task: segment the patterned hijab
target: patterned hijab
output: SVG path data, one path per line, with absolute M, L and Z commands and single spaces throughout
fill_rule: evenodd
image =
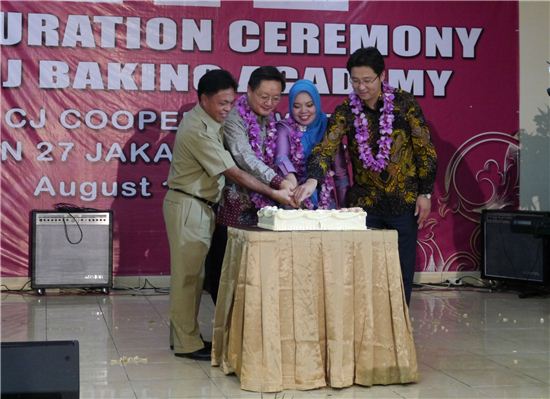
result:
M 297 95 L 303 92 L 309 94 L 312 99 L 316 109 L 316 116 L 313 122 L 308 126 L 306 131 L 302 138 L 302 145 L 306 159 L 310 154 L 314 146 L 322 140 L 327 126 L 327 116 L 322 110 L 320 96 L 318 91 L 315 86 L 311 81 L 302 79 L 295 82 L 289 92 L 289 115 L 292 117 L 293 104 Z

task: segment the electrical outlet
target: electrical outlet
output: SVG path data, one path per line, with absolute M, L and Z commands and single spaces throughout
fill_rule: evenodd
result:
M 463 284 L 460 278 L 449 278 L 451 279 L 446 279 L 445 282 L 446 283 L 452 286 L 461 286 Z

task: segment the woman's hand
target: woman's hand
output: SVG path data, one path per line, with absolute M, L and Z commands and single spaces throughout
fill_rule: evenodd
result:
M 300 204 L 304 200 L 308 198 L 312 195 L 315 190 L 317 186 L 317 180 L 315 179 L 309 178 L 306 182 L 296 188 L 294 192 L 294 199 L 296 204 Z

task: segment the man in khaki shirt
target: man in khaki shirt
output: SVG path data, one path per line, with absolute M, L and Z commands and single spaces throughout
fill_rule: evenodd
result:
M 262 183 L 236 166 L 229 152 L 224 149 L 221 126 L 233 106 L 237 85 L 230 73 L 223 70 L 208 71 L 200 80 L 197 89 L 199 102 L 185 117 L 178 129 L 173 150 L 173 156 L 168 178 L 168 191 L 164 199 L 163 212 L 169 241 L 171 265 L 170 308 L 170 344 L 177 356 L 201 360 L 209 360 L 211 348 L 202 341 L 197 320 L 204 279 L 204 263 L 210 245 L 215 224 L 215 214 L 212 207 L 219 201 L 226 177 L 251 190 L 270 197 L 281 204 L 291 204 L 291 192 L 288 188 L 276 190 Z

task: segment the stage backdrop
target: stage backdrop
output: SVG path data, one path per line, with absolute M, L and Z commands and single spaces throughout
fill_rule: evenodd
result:
M 429 122 L 439 158 L 438 173 L 429 225 L 420 232 L 417 271 L 477 270 L 479 266 L 479 217 L 481 208 L 517 205 L 518 55 L 518 3 L 512 2 L 425 2 L 325 1 L 299 2 L 252 1 L 248 2 L 155 0 L 115 2 L 3 1 L 0 22 L 1 54 L 1 276 L 28 276 L 30 210 L 52 210 L 57 203 L 114 211 L 114 274 L 119 275 L 169 275 L 169 255 L 161 208 L 177 123 L 196 101 L 196 83 L 207 70 L 220 67 L 230 70 L 239 80 L 239 91 L 244 93 L 250 72 L 259 65 L 275 65 L 287 74 L 289 88 L 297 78 L 313 79 L 321 93 L 325 110 L 330 113 L 350 89 L 344 63 L 357 47 L 375 45 L 386 57 L 389 82 L 416 95 Z M 286 114 L 286 97 L 278 108 Z

